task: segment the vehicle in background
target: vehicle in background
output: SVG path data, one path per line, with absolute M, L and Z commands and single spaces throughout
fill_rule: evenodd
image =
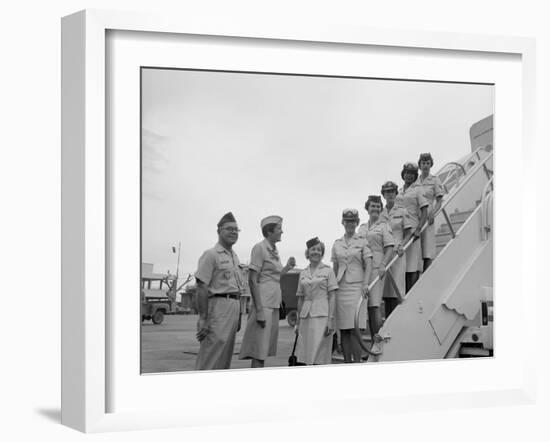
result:
M 150 320 L 157 325 L 162 323 L 165 315 L 182 314 L 189 313 L 189 309 L 177 302 L 177 292 L 191 280 L 191 275 L 188 276 L 185 282 L 178 287 L 177 284 L 177 276 L 169 274 L 153 273 L 153 265 L 148 263 L 142 263 L 141 288 L 141 321 Z
M 158 325 L 162 323 L 164 319 L 164 315 L 171 311 L 172 307 L 170 301 L 166 298 L 147 298 L 143 297 L 141 304 L 141 321 L 148 320 L 152 320 L 153 323 Z
M 174 312 L 176 309 L 175 297 L 172 296 L 172 287 L 175 283 L 175 279 L 168 278 L 169 275 L 155 274 L 150 274 L 142 275 L 141 282 L 141 321 L 150 320 L 155 324 L 161 324 L 166 314 Z
M 285 274 L 281 275 L 280 283 L 282 296 L 282 302 L 280 308 L 280 319 L 286 319 L 290 326 L 294 327 L 296 324 L 298 316 L 297 307 L 297 299 L 296 294 L 298 286 L 300 271 L 299 269 L 295 269 Z

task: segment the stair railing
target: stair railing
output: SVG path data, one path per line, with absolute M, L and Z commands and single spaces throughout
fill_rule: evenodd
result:
M 466 176 L 467 172 L 463 164 L 456 162 L 448 162 L 440 168 L 440 170 L 436 174 L 440 179 L 447 195 L 450 191 L 449 184 L 456 180 L 455 185 L 459 184 L 461 176 Z M 462 163 L 466 164 L 472 161 L 475 157 L 477 161 L 481 160 L 480 152 L 483 151 L 490 152 L 492 149 L 492 145 L 488 145 L 479 147 L 464 158 Z M 485 166 L 485 174 L 489 173 L 488 169 Z M 447 171 L 448 167 L 452 169 L 448 173 Z M 446 172 L 447 174 L 443 179 L 442 177 Z
M 458 184 L 461 176 L 460 173 L 464 176 L 466 175 L 466 171 L 463 165 L 459 163 L 455 162 L 449 162 L 444 165 L 436 175 L 440 178 L 442 186 L 446 192 L 444 193 L 449 193 L 449 183 Z M 445 174 L 445 178 L 441 176 Z M 448 171 L 444 169 L 451 169 Z
M 490 203 L 493 197 L 493 175 L 486 184 L 483 190 L 481 203 L 482 229 L 482 233 L 484 242 L 489 239 L 489 234 L 492 227 L 489 223 L 489 213 Z
M 453 228 L 452 223 L 448 214 L 446 208 L 454 199 L 465 186 L 477 173 L 480 169 L 484 169 L 485 175 L 489 180 L 485 187 L 492 186 L 492 174 L 487 174 L 487 168 L 486 164 L 493 156 L 492 152 L 482 159 L 479 156 L 479 150 L 486 147 L 480 147 L 469 156 L 475 155 L 480 159 L 467 173 L 464 179 L 453 190 L 445 199 L 440 208 L 434 215 L 434 218 L 442 213 L 451 233 L 452 240 L 456 237 L 456 233 Z M 362 305 L 367 298 L 362 296 L 359 300 L 356 308 L 354 325 L 355 331 L 360 343 L 361 347 L 368 353 L 375 356 L 381 354 L 378 352 L 374 352 L 363 342 L 360 329 L 359 319 Z M 389 280 L 397 295 L 398 301 L 400 303 L 404 302 L 405 296 L 399 288 L 391 271 L 391 267 L 401 257 L 396 254 L 385 267 L 386 270 L 385 275 Z M 411 235 L 407 241 L 403 248 L 404 254 L 415 240 L 420 240 Z M 379 281 L 379 276 L 376 276 L 368 286 L 369 293 Z M 428 226 L 427 221 L 422 227 L 420 233 L 422 233 Z M 486 194 L 485 189 L 482 196 L 482 202 L 484 201 L 483 196 Z

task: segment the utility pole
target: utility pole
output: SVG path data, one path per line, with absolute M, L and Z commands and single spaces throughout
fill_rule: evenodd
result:
M 179 272 L 180 254 L 181 246 L 181 242 L 179 242 L 178 245 L 178 257 L 177 261 L 176 276 L 176 287 L 177 285 Z
M 175 280 L 174 285 L 174 290 L 178 290 L 175 288 L 177 288 L 179 273 L 180 256 L 181 248 L 181 242 L 179 242 L 178 245 L 178 250 L 177 263 Z M 172 251 L 175 255 L 176 252 L 176 250 L 175 246 L 172 246 Z M 176 295 L 175 291 L 174 293 L 174 297 Z
M 169 284 L 171 294 L 171 298 L 173 302 L 174 307 L 177 299 L 178 282 L 179 272 L 180 257 L 181 247 L 181 242 L 179 242 L 178 245 L 178 249 L 177 264 L 176 269 L 175 280 L 172 281 L 172 285 Z M 172 246 L 172 253 L 176 254 L 176 250 L 175 246 Z

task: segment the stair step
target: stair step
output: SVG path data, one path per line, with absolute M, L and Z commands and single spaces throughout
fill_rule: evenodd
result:
M 471 210 L 461 211 L 457 211 L 450 213 L 448 213 L 449 217 L 452 222 L 463 222 L 470 216 L 473 211 L 473 209 Z
M 442 234 L 447 234 L 450 232 L 449 225 L 445 223 L 441 225 L 436 233 L 436 235 Z M 456 232 L 464 223 L 464 221 L 456 221 L 458 222 L 453 222 L 451 223 L 454 231 Z
M 436 238 L 436 254 L 437 256 L 444 247 L 445 247 L 452 237 L 449 226 L 446 222 L 441 224 L 435 236 Z M 451 221 L 451 224 L 455 233 L 459 230 L 464 223 L 473 212 L 473 210 L 459 211 L 457 208 L 454 213 L 450 213 L 449 217 Z M 477 201 L 476 204 L 480 204 L 480 201 Z
M 453 230 L 456 232 L 468 218 L 472 214 L 473 210 L 461 211 L 457 209 L 454 213 L 450 213 L 449 216 Z M 449 235 L 450 232 L 449 225 L 445 222 L 440 225 L 440 226 L 437 232 L 436 231 L 436 236 L 441 235 Z
M 436 245 L 443 244 L 443 245 L 447 243 L 452 237 L 451 233 L 449 232 L 446 232 L 442 233 L 437 233 L 436 236 Z M 456 234 L 456 229 L 455 232 Z

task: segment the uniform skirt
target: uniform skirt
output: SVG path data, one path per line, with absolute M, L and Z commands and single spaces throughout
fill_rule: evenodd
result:
M 407 248 L 406 253 L 406 272 L 416 272 L 420 270 L 420 262 L 422 262 L 421 257 L 422 257 L 421 240 L 417 239 Z
M 307 317 L 300 320 L 299 329 L 299 334 L 297 342 L 297 351 L 296 355 L 299 362 L 309 365 L 318 364 L 330 364 L 332 359 L 332 334 L 325 337 L 325 333 L 328 317 Z
M 404 254 L 398 258 L 392 266 L 390 270 L 394 280 L 402 295 L 405 296 L 405 291 L 406 255 Z M 383 293 L 383 298 L 397 298 L 397 294 L 390 280 L 389 274 L 385 278 Z
M 335 320 L 336 328 L 342 330 L 351 329 L 355 327 L 355 314 L 360 297 L 361 299 L 362 283 L 363 282 L 351 283 L 341 282 L 336 294 L 335 303 L 336 308 L 335 315 Z M 360 328 L 366 328 L 367 317 L 366 314 L 366 309 L 362 309 L 359 320 Z
M 381 304 L 383 292 L 384 284 L 387 278 L 385 276 L 382 280 L 378 280 L 374 287 L 371 290 L 368 296 L 368 307 L 379 307 Z M 373 268 L 372 272 L 371 283 L 378 275 L 378 267 Z
M 239 300 L 213 297 L 209 299 L 208 310 L 208 315 L 210 330 L 206 337 L 201 341 L 196 363 L 196 370 L 205 370 L 226 369 L 230 368 L 231 361 L 234 349 L 235 337 L 238 326 L 238 318 L 240 311 Z
M 263 308 L 266 321 L 264 329 L 256 322 L 257 315 L 255 306 L 252 305 L 248 318 L 246 327 L 241 346 L 239 359 L 251 359 L 264 360 L 269 356 L 276 356 L 279 327 L 279 308 Z
M 436 249 L 435 230 L 435 223 L 430 225 L 428 224 L 424 231 L 422 232 L 421 237 L 422 258 L 426 259 L 427 258 L 431 259 L 435 258 Z

